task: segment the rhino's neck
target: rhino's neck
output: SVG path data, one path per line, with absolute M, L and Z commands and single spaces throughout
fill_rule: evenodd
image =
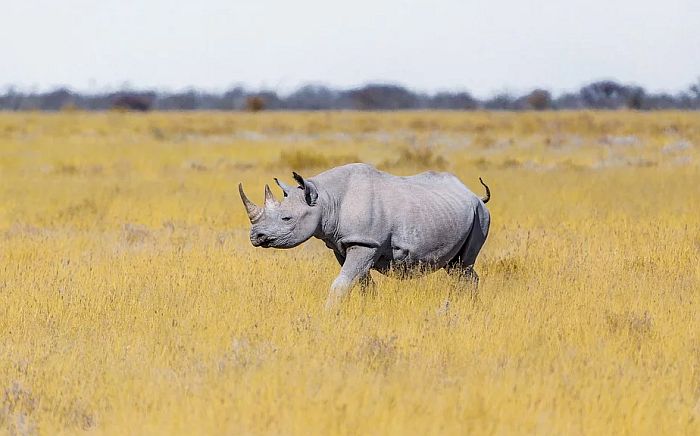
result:
M 356 178 L 364 178 L 375 177 L 378 172 L 375 168 L 365 164 L 355 163 L 333 168 L 317 175 L 310 179 L 318 189 L 319 195 L 319 204 L 322 208 L 322 214 L 319 226 L 314 236 L 337 248 L 339 242 L 343 235 L 345 223 L 340 222 L 341 207 L 353 194 L 352 187 Z
M 322 210 L 320 222 L 314 236 L 327 242 L 336 243 L 339 237 L 338 231 L 339 229 L 339 216 L 340 204 L 342 200 L 342 192 L 335 192 L 335 190 L 326 188 L 319 189 L 318 207 Z

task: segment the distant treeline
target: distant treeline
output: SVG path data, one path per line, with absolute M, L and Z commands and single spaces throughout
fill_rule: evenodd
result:
M 19 92 L 11 88 L 0 95 L 0 110 L 40 110 L 51 111 L 77 109 L 84 110 L 102 110 L 117 109 L 143 111 L 154 110 L 222 110 L 226 111 L 295 110 L 401 110 L 424 109 L 461 110 L 547 110 L 570 109 L 618 109 L 653 110 L 672 109 L 695 110 L 700 109 L 700 81 L 677 93 L 651 93 L 640 87 L 608 80 L 593 82 L 582 87 L 576 92 L 565 93 L 555 96 L 545 89 L 536 89 L 524 95 L 502 93 L 486 99 L 477 99 L 467 92 L 440 92 L 432 94 L 414 92 L 404 87 L 390 84 L 370 84 L 356 89 L 340 90 L 318 85 L 306 85 L 287 95 L 281 95 L 274 91 L 252 91 L 239 86 L 222 93 L 201 92 L 196 90 L 179 92 L 131 91 L 91 94 L 79 93 L 63 88 L 48 92 L 38 93 Z

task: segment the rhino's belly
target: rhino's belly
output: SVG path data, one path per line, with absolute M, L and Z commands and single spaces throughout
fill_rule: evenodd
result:
M 423 248 L 423 250 L 395 245 L 378 259 L 373 268 L 381 273 L 396 272 L 398 277 L 406 277 L 429 273 L 446 266 L 449 261 L 455 257 L 463 241 L 455 241 L 455 245 L 436 247 L 432 250 Z
M 394 270 L 404 270 L 416 268 L 419 264 L 418 262 L 408 249 L 399 247 L 391 247 L 381 256 L 380 256 L 374 267 L 378 271 L 384 273 Z
M 445 266 L 434 263 L 425 263 L 414 261 L 393 261 L 386 258 L 380 258 L 374 266 L 373 269 L 383 274 L 389 274 L 393 275 L 397 278 L 406 279 L 417 276 L 431 273 Z

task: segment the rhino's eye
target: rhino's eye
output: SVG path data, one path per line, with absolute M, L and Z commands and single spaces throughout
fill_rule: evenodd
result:
M 284 221 L 288 221 L 291 220 L 292 217 L 288 216 L 286 216 L 282 217 L 283 222 Z

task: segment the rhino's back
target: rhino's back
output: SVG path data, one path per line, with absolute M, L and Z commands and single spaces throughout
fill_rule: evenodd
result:
M 443 264 L 453 257 L 466 240 L 478 201 L 477 197 L 467 189 L 457 177 L 448 173 L 427 172 L 411 176 L 397 176 L 386 173 L 364 164 L 352 164 L 337 168 L 337 174 L 326 172 L 319 176 L 334 176 L 320 183 L 342 182 L 343 197 L 340 214 L 340 235 L 345 241 L 378 244 L 387 251 L 388 260 L 410 263 L 423 262 Z
M 343 196 L 350 195 L 359 189 L 369 189 L 373 192 L 381 194 L 394 194 L 398 191 L 417 192 L 427 192 L 462 195 L 473 195 L 456 176 L 450 173 L 429 171 L 409 176 L 397 176 L 377 169 L 370 165 L 362 163 L 353 163 L 334 168 L 317 175 L 312 179 L 327 187 L 334 186 L 336 192 L 341 191 Z

